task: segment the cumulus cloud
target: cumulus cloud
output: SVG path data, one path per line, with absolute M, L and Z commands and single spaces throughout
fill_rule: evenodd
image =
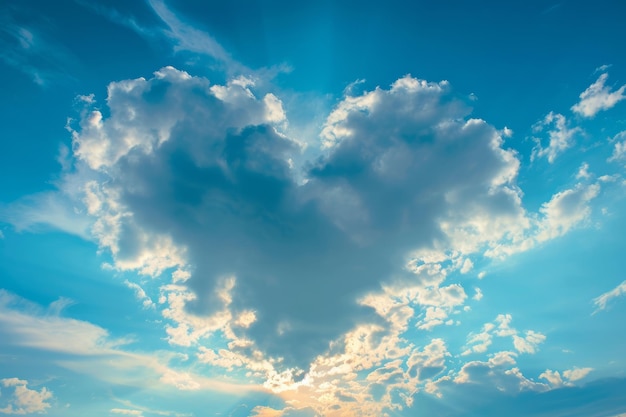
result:
M 46 387 L 42 387 L 40 390 L 28 388 L 29 381 L 14 378 L 5 378 L 0 380 L 0 384 L 11 392 L 10 397 L 5 400 L 3 395 L 2 399 L 6 405 L 0 409 L 0 413 L 7 414 L 16 414 L 21 415 L 35 413 L 46 413 L 46 410 L 51 406 L 48 401 L 53 398 L 53 394 Z
M 516 353 L 508 351 L 501 351 L 493 354 L 487 361 L 472 361 L 465 364 L 461 369 L 456 377 L 452 381 L 457 384 L 468 384 L 470 383 L 492 388 L 502 392 L 513 393 L 518 393 L 524 391 L 545 391 L 549 388 L 544 384 L 538 383 L 524 376 L 516 365 Z M 449 382 L 442 379 L 441 384 L 446 384 Z
M 532 150 L 531 161 L 538 157 L 546 157 L 549 163 L 553 163 L 557 156 L 563 153 L 564 151 L 573 146 L 575 136 L 582 131 L 579 127 L 569 128 L 566 117 L 560 114 L 551 112 L 545 116 L 545 118 L 534 125 L 533 130 L 535 134 L 543 133 L 547 134 L 548 143 L 545 145 L 541 137 L 532 137 L 536 143 L 536 147 Z
M 576 178 L 579 179 L 587 179 L 591 177 L 591 175 L 589 172 L 589 167 L 588 163 L 584 162 L 579 168 L 578 173 L 577 171 Z
M 544 217 L 541 221 L 540 226 L 540 231 L 537 236 L 538 241 L 543 241 L 557 237 L 566 233 L 574 226 L 588 218 L 591 212 L 589 202 L 599 194 L 601 186 L 597 183 L 593 184 L 585 184 L 579 183 L 575 187 L 555 194 L 550 200 L 541 206 L 540 211 Z
M 598 112 L 612 108 L 619 102 L 626 98 L 626 84 L 614 91 L 611 91 L 611 87 L 605 85 L 608 78 L 608 74 L 603 72 L 596 81 L 580 94 L 580 101 L 571 108 L 572 111 L 584 117 L 591 118 L 595 116 Z
M 483 298 L 483 294 L 481 289 L 477 287 L 475 287 L 475 293 L 473 297 L 472 298 L 477 301 L 479 301 Z
M 527 213 L 522 204 L 522 192 L 516 183 L 520 162 L 516 152 L 505 147 L 503 137 L 512 134 L 469 116 L 470 109 L 454 95 L 448 82 L 429 82 L 406 75 L 389 86 L 353 95 L 350 88 L 326 118 L 320 134 L 319 157 L 294 166 L 293 160 L 302 160 L 303 145 L 285 132 L 289 117 L 278 95 L 260 91 L 254 78 L 238 76 L 221 85 L 167 66 L 148 77 L 113 82 L 108 86 L 105 109 L 90 95 L 80 100 L 85 109 L 69 124 L 75 169 L 65 175 L 66 197 L 82 207 L 90 236 L 112 254 L 114 270 L 137 272 L 157 280 L 159 296 L 150 298 L 139 284 L 125 281 L 141 302 L 162 314 L 166 339 L 172 346 L 187 348 L 212 369 L 243 371 L 248 378 L 288 399 L 289 408 L 314 410 L 325 415 L 356 414 L 364 409 L 377 416 L 401 403 L 410 408 L 415 389 L 438 395 L 438 379 L 445 379 L 449 353 L 443 340 L 433 337 L 418 345 L 405 338 L 406 331 L 426 332 L 444 325 L 456 325 L 468 297 L 463 284 L 447 281 L 453 273 L 468 274 L 480 256 L 496 258 L 531 248 L 539 242 L 558 237 L 590 216 L 590 202 L 599 192 L 599 185 L 583 183 L 554 195 L 537 213 Z M 510 326 L 511 316 L 501 315 L 468 338 L 465 354 L 486 352 L 496 337 L 508 337 L 517 353 L 495 354 L 492 363 L 503 363 L 520 353 L 534 353 L 546 336 L 530 330 L 522 333 Z M 194 374 L 143 358 L 161 382 L 188 390 L 215 386 Z M 81 355 L 90 346 L 130 359 L 109 341 L 106 330 L 83 322 L 70 322 L 84 330 L 85 343 L 75 345 Z M 572 132 L 561 115 L 552 115 L 546 126 L 554 123 L 555 143 L 536 151 L 550 160 L 568 146 Z M 500 369 L 519 386 L 532 386 L 516 368 Z M 59 343 L 49 334 L 28 336 L 41 345 Z M 221 338 L 218 346 L 207 343 L 212 335 Z M 477 288 L 473 298 L 479 301 L 483 293 Z M 475 363 L 471 371 L 489 365 Z
M 594 368 L 574 368 L 572 369 L 566 370 L 561 373 L 548 369 L 539 376 L 539 378 L 544 379 L 549 382 L 551 386 L 555 387 L 568 386 L 574 386 L 574 382 L 578 381 L 586 377 Z
M 539 344 L 543 343 L 546 338 L 544 334 L 531 330 L 525 331 L 523 335 L 510 325 L 513 317 L 509 314 L 501 314 L 496 317 L 495 322 L 485 323 L 480 332 L 470 334 L 467 339 L 466 347 L 462 354 L 463 356 L 475 353 L 485 353 L 493 342 L 494 336 L 501 337 L 511 337 L 515 349 L 519 353 L 527 353 L 532 354 L 536 353 Z
M 464 118 L 469 110 L 451 96 L 448 82 L 431 83 L 406 76 L 396 81 L 387 91 L 379 88 L 356 97 L 347 96 L 328 117 L 322 136 L 326 155 L 308 165 L 305 184 L 299 183 L 288 160 L 302 152 L 299 144 L 281 134 L 280 127 L 286 116 L 277 95 L 256 96 L 253 81 L 239 76 L 224 85 L 212 85 L 206 80 L 169 67 L 157 71 L 153 78 L 121 81 L 109 85 L 107 101 L 110 115 L 107 119 L 99 110 L 87 108 L 73 130 L 75 158 L 107 179 L 85 184 L 87 211 L 96 219 L 92 230 L 102 246 L 111 249 L 117 269 L 136 269 L 155 276 L 170 267 L 193 271 L 183 286 L 163 299 L 182 303 L 184 314 L 174 315 L 172 307 L 165 310 L 172 321 L 169 340 L 191 345 L 205 335 L 235 320 L 248 325 L 236 327 L 233 337 L 250 339 L 266 353 L 304 364 L 328 348 L 328 343 L 366 317 L 377 321 L 375 312 L 356 302 L 360 294 L 379 289 L 381 283 L 395 275 L 397 288 L 403 288 L 421 268 L 417 263 L 412 273 L 405 266 L 416 250 L 436 246 L 439 253 L 456 253 L 452 268 L 468 272 L 473 263 L 461 254 L 474 253 L 483 245 L 517 233 L 528 224 L 514 180 L 520 163 L 512 150 L 503 149 L 500 133 L 482 120 Z M 462 287 L 430 285 L 416 291 L 416 304 L 449 309 L 466 299 Z M 214 317 L 217 321 L 200 331 L 191 315 Z M 226 278 L 232 281 L 227 304 L 219 289 Z M 323 313 L 314 307 L 323 300 L 327 307 Z M 432 309 L 429 318 L 441 314 Z
M 596 307 L 594 314 L 598 312 L 607 308 L 610 302 L 615 299 L 622 296 L 626 295 L 626 281 L 624 281 L 613 289 L 604 293 L 597 297 L 593 299 L 593 302 Z

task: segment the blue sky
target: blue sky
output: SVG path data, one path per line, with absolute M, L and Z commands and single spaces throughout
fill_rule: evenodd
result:
M 504 2 L 164 1 L 25 1 L 0 5 L 0 174 L 4 180 L 0 189 L 0 414 L 67 416 L 426 416 L 625 417 L 626 279 L 623 272 L 626 220 L 626 58 L 623 52 L 625 6 L 620 1 Z

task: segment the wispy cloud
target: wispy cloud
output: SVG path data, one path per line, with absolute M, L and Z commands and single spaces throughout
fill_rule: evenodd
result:
M 42 25 L 38 28 L 35 22 L 21 23 L 12 12 L 16 10 L 12 8 L 7 8 L 0 13 L 0 60 L 7 64 L 28 75 L 33 82 L 43 87 L 56 82 L 69 80 L 73 78 L 71 67 L 79 67 L 79 61 L 71 52 L 60 43 L 55 41 L 53 35 L 46 32 Z
M 170 39 L 176 43 L 175 49 L 188 51 L 207 55 L 229 66 L 235 64 L 231 56 L 213 37 L 204 32 L 186 24 L 168 8 L 163 0 L 148 0 L 151 7 L 167 26 L 168 30 L 165 33 Z
M 546 157 L 549 163 L 553 163 L 557 157 L 569 148 L 573 146 L 575 136 L 583 131 L 578 127 L 570 127 L 565 116 L 551 111 L 545 118 L 537 123 L 533 127 L 533 132 L 537 134 L 546 132 L 548 136 L 548 142 L 545 146 L 541 138 L 535 136 L 533 139 L 536 143 L 536 147 L 532 150 L 531 161 L 538 157 Z
M 256 72 L 246 67 L 231 56 L 213 36 L 188 24 L 168 6 L 164 0 L 147 0 L 147 5 L 158 18 L 162 25 L 152 25 L 138 21 L 135 17 L 127 15 L 113 8 L 92 1 L 80 0 L 80 4 L 107 18 L 113 22 L 127 27 L 133 30 L 139 35 L 150 41 L 159 40 L 165 40 L 171 45 L 173 52 L 187 52 L 213 59 L 218 65 L 220 69 L 230 75 L 243 74 L 252 74 Z M 280 66 L 270 71 L 282 72 L 287 69 Z M 259 70 L 265 74 L 268 70 Z
M 613 289 L 604 293 L 597 297 L 593 299 L 593 302 L 596 307 L 594 314 L 607 308 L 610 302 L 611 302 L 615 299 L 626 295 L 626 281 L 624 281 Z
M 52 358 L 61 366 L 79 373 L 86 374 L 108 383 L 142 387 L 146 384 L 152 385 L 156 380 L 165 387 L 172 387 L 182 390 L 203 390 L 233 393 L 262 390 L 263 388 L 208 378 L 183 369 L 176 369 L 167 364 L 173 355 L 164 353 L 139 353 L 135 351 L 127 351 L 122 348 L 133 341 L 129 338 L 112 338 L 107 330 L 89 322 L 57 316 L 55 307 L 45 309 L 40 306 L 6 291 L 0 289 L 0 346 L 28 348 Z

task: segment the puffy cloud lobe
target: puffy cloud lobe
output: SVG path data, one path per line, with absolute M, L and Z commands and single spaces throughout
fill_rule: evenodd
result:
M 496 317 L 494 322 L 484 324 L 480 332 L 476 333 L 471 333 L 468 337 L 466 348 L 462 354 L 463 356 L 475 353 L 482 353 L 486 352 L 493 342 L 493 337 L 511 337 L 515 350 L 520 353 L 527 353 L 532 354 L 536 353 L 538 345 L 544 342 L 546 338 L 544 334 L 531 330 L 526 331 L 524 336 L 520 336 L 518 330 L 509 326 L 513 317 L 509 314 L 501 314 Z
M 396 247 L 404 244 L 407 250 L 432 245 L 434 240 L 441 240 L 445 249 L 458 245 L 468 252 L 476 249 L 476 241 L 483 242 L 501 237 L 496 231 L 510 232 L 512 225 L 490 223 L 488 216 L 501 223 L 523 216 L 513 182 L 520 164 L 512 151 L 501 149 L 502 140 L 498 132 L 482 120 L 474 119 L 465 120 L 468 110 L 450 96 L 448 82 L 430 83 L 407 76 L 395 82 L 389 90 L 377 89 L 357 97 L 346 97 L 330 115 L 321 136 L 331 150 L 330 155 L 312 170 L 310 186 L 321 185 L 320 197 L 322 208 L 341 229 L 358 241 L 367 242 L 379 239 L 394 240 Z
M 571 108 L 572 111 L 584 117 L 590 118 L 595 116 L 599 112 L 603 110 L 607 110 L 615 106 L 617 103 L 626 98 L 626 84 L 615 91 L 611 92 L 611 87 L 605 85 L 608 75 L 607 73 L 602 73 L 596 81 L 580 94 L 580 101 Z
M 547 202 L 542 205 L 540 211 L 544 216 L 539 226 L 539 232 L 537 235 L 537 241 L 543 241 L 563 235 L 572 227 L 589 217 L 591 210 L 588 203 L 600 193 L 600 186 L 598 183 L 585 185 L 580 183 L 574 188 L 557 193 Z
M 48 400 L 52 399 L 53 395 L 45 386 L 38 390 L 28 388 L 28 381 L 15 378 L 5 378 L 0 380 L 0 384 L 4 387 L 13 389 L 11 395 L 6 406 L 0 409 L 0 413 L 7 414 L 17 414 L 19 415 L 37 413 L 45 413 L 50 406 Z
M 587 376 L 593 369 L 591 368 L 575 368 L 563 371 L 562 374 L 557 371 L 553 371 L 548 369 L 538 377 L 547 380 L 553 387 L 570 386 L 574 386 L 573 382 L 579 381 Z

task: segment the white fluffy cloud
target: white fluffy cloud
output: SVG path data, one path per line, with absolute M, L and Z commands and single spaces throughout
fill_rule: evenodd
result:
M 539 378 L 544 379 L 550 383 L 554 387 L 571 386 L 575 385 L 573 383 L 582 379 L 586 377 L 594 369 L 590 368 L 575 368 L 566 370 L 561 373 L 548 369 L 539 376 Z
M 551 239 L 565 234 L 569 229 L 583 221 L 589 217 L 591 210 L 588 203 L 600 193 L 600 186 L 598 183 L 586 185 L 582 184 L 577 184 L 575 188 L 568 189 L 555 194 L 550 200 L 542 205 L 540 211 L 544 216 L 540 225 L 540 231 L 537 238 L 540 241 Z
M 0 409 L 0 413 L 7 414 L 17 414 L 19 415 L 37 413 L 45 413 L 50 406 L 49 400 L 53 399 L 53 394 L 46 387 L 42 387 L 40 390 L 28 388 L 28 381 L 15 378 L 5 378 L 0 380 L 0 384 L 11 392 L 9 399 L 0 398 L 6 405 Z
M 429 332 L 443 325 L 458 325 L 468 296 L 463 285 L 447 280 L 452 273 L 469 274 L 481 256 L 500 258 L 559 236 L 590 217 L 590 201 L 599 194 L 600 185 L 583 183 L 555 194 L 537 213 L 528 213 L 522 205 L 522 192 L 516 183 L 520 163 L 516 151 L 506 148 L 503 137 L 511 133 L 469 116 L 469 109 L 454 97 L 448 82 L 432 83 L 405 75 L 390 86 L 342 98 L 326 119 L 320 135 L 320 157 L 294 167 L 293 160 L 301 159 L 303 146 L 284 133 L 289 120 L 278 95 L 259 91 L 253 78 L 235 77 L 222 86 L 167 66 L 152 76 L 110 83 L 104 109 L 91 97 L 83 98 L 84 110 L 71 124 L 75 171 L 67 171 L 63 185 L 71 184 L 69 195 L 89 219 L 89 233 L 113 258 L 113 269 L 138 272 L 158 280 L 159 296 L 146 294 L 143 284 L 125 281 L 145 307 L 154 307 L 163 316 L 165 337 L 172 346 L 192 351 L 200 361 L 216 369 L 243 371 L 250 379 L 288 399 L 288 407 L 330 415 L 339 403 L 343 414 L 366 411 L 375 416 L 401 405 L 411 406 L 415 389 L 438 395 L 438 381 L 451 381 L 452 376 L 444 374 L 450 354 L 442 339 L 428 338 L 419 347 L 405 338 L 406 331 Z M 495 337 L 510 337 L 511 347 L 519 353 L 535 353 L 546 336 L 534 331 L 519 332 L 510 326 L 511 316 L 502 315 L 468 338 L 465 354 L 487 352 Z M 488 363 L 475 362 L 454 378 L 460 383 L 482 369 L 497 367 L 505 383 L 536 388 L 511 362 L 517 353 L 494 353 Z M 72 338 L 76 327 L 85 330 L 73 345 L 81 355 L 92 348 L 131 360 L 109 340 L 105 330 L 85 322 L 69 321 Z M 547 156 L 550 162 L 571 144 L 576 128 L 570 129 L 562 115 L 549 114 L 540 127 L 551 128 L 549 146 L 536 150 L 536 156 Z M 144 357 L 140 361 L 163 382 L 185 390 L 221 386 Z M 48 333 L 23 335 L 22 342 L 54 349 L 59 340 Z M 208 337 L 220 336 L 220 346 L 207 345 Z M 48 319 L 53 325 L 69 323 L 57 317 Z M 482 293 L 477 288 L 473 299 L 480 300 Z
M 476 333 L 472 333 L 468 336 L 466 347 L 462 355 L 468 355 L 474 353 L 485 353 L 492 344 L 494 336 L 501 337 L 512 337 L 513 346 L 517 352 L 533 354 L 537 351 L 539 345 L 545 341 L 546 336 L 538 332 L 531 330 L 526 330 L 522 336 L 516 329 L 509 326 L 512 320 L 511 314 L 501 314 L 496 317 L 494 322 L 484 324 L 480 332 Z
M 608 78 L 608 74 L 603 72 L 596 81 L 580 94 L 580 101 L 572 107 L 572 111 L 584 117 L 592 118 L 599 112 L 603 110 L 607 110 L 615 106 L 617 103 L 626 98 L 626 85 L 621 86 L 619 89 L 611 92 L 611 87 L 605 85 Z
M 356 303 L 357 294 L 375 290 L 392 275 L 403 277 L 399 292 L 419 272 L 424 250 L 431 247 L 453 261 L 447 268 L 469 272 L 473 262 L 464 255 L 479 251 L 484 246 L 519 235 L 529 224 L 514 182 L 520 164 L 514 152 L 503 148 L 500 132 L 481 120 L 464 118 L 469 111 L 451 96 L 448 82 L 431 83 L 406 76 L 396 81 L 389 90 L 377 89 L 357 97 L 347 96 L 328 117 L 322 136 L 327 155 L 312 163 L 304 174 L 294 172 L 289 160 L 300 153 L 300 145 L 278 131 L 286 117 L 279 98 L 269 93 L 257 98 L 253 81 L 239 76 L 225 85 L 212 85 L 206 80 L 169 67 L 157 71 L 153 78 L 122 81 L 109 85 L 107 101 L 110 117 L 93 108 L 86 108 L 73 132 L 75 157 L 103 178 L 85 183 L 83 200 L 95 220 L 92 230 L 102 246 L 111 250 L 117 269 L 132 269 L 155 276 L 170 268 L 193 271 L 188 281 L 164 295 L 170 341 L 191 346 L 212 332 L 222 328 L 236 340 L 249 340 L 271 356 L 293 355 L 289 359 L 302 365 L 327 349 L 329 343 L 371 312 Z M 415 287 L 414 303 L 425 307 L 424 329 L 438 324 L 467 297 L 461 286 L 439 286 L 446 271 L 431 284 Z M 229 275 L 233 278 L 226 305 L 219 287 Z M 329 312 L 322 314 L 314 307 L 324 300 Z M 413 272 L 404 269 L 410 259 L 416 262 Z M 303 185 L 295 179 L 300 174 L 307 179 Z
M 465 364 L 453 380 L 455 384 L 469 384 L 469 383 L 491 387 L 503 392 L 512 393 L 518 393 L 522 391 L 545 391 L 549 388 L 544 384 L 538 383 L 524 376 L 516 365 L 516 353 L 508 351 L 501 351 L 491 355 L 487 361 L 472 361 Z M 440 381 L 444 384 L 448 381 Z

